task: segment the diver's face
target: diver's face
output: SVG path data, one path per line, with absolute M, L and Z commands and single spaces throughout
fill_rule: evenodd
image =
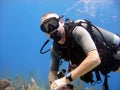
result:
M 56 42 L 60 41 L 62 37 L 64 34 L 64 26 L 63 28 L 64 25 L 62 21 L 60 20 L 62 19 L 53 18 L 52 18 L 45 20 L 45 22 L 41 25 L 42 31 L 43 29 L 45 33 Z

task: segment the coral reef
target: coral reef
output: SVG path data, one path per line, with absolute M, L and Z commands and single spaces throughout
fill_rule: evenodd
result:
M 15 77 L 8 79 L 0 79 L 0 90 L 46 90 L 44 89 L 46 88 L 41 85 L 38 86 L 34 78 L 32 76 L 30 81 L 26 79 L 22 76 L 18 75 L 15 76 Z
M 37 78 L 37 82 L 33 77 L 34 76 L 30 76 L 30 77 L 31 78 L 27 79 L 21 75 L 16 75 L 15 77 L 11 78 L 4 79 L 0 79 L 0 90 L 50 90 L 50 88 L 48 84 L 46 86 L 42 85 L 44 84 L 42 83 L 40 77 L 38 80 Z M 75 81 L 77 82 L 73 82 L 74 86 L 74 90 L 97 90 L 95 88 L 91 87 L 86 87 L 85 89 L 84 84 L 84 82 L 79 79 L 77 80 Z M 72 89 L 68 89 L 66 90 L 70 90 Z

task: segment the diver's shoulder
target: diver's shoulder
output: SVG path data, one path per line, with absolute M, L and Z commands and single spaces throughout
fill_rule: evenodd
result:
M 83 19 L 79 19 L 74 21 L 76 22 L 74 23 L 77 23 L 81 21 L 82 22 L 86 21 Z

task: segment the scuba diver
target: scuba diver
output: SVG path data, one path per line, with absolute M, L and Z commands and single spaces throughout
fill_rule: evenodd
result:
M 91 83 L 91 84 L 102 81 L 101 80 L 100 73 L 105 76 L 104 77 L 103 90 L 109 90 L 108 83 L 108 75 L 111 71 L 115 71 L 120 72 L 120 37 L 118 34 L 114 34 L 99 27 L 92 24 L 90 21 L 86 20 L 79 20 L 73 21 L 67 18 L 64 23 L 62 19 L 63 16 L 60 16 L 56 13 L 52 12 L 48 12 L 41 17 L 40 25 L 40 29 L 50 38 L 45 42 L 40 50 L 40 53 L 43 54 L 49 51 L 49 50 L 45 51 L 43 51 L 43 49 L 48 42 L 52 39 L 53 39 L 53 43 L 51 47 L 50 46 L 50 57 L 51 55 L 50 62 L 50 69 L 48 77 L 49 84 L 51 88 L 51 90 L 62 90 L 63 87 L 70 83 L 77 78 L 79 78 L 87 83 Z M 68 62 L 69 62 L 69 67 L 73 67 L 68 72 L 68 73 L 64 75 L 60 78 L 57 77 L 57 72 L 59 71 L 59 67 L 61 59 L 63 59 Z M 95 72 L 96 76 L 96 82 L 93 78 L 93 72 Z M 72 90 L 74 89 L 69 89 Z

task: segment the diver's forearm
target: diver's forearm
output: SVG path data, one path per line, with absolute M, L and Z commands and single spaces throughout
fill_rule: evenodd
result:
M 71 72 L 71 76 L 73 80 L 79 77 L 80 77 L 90 71 L 101 63 L 100 62 L 99 56 L 96 51 L 95 52 L 91 52 L 90 55 L 88 55 L 85 59 L 77 68 L 72 71 Z
M 49 84 L 50 84 L 55 80 L 57 79 L 57 71 L 50 71 L 49 73 L 48 80 Z

